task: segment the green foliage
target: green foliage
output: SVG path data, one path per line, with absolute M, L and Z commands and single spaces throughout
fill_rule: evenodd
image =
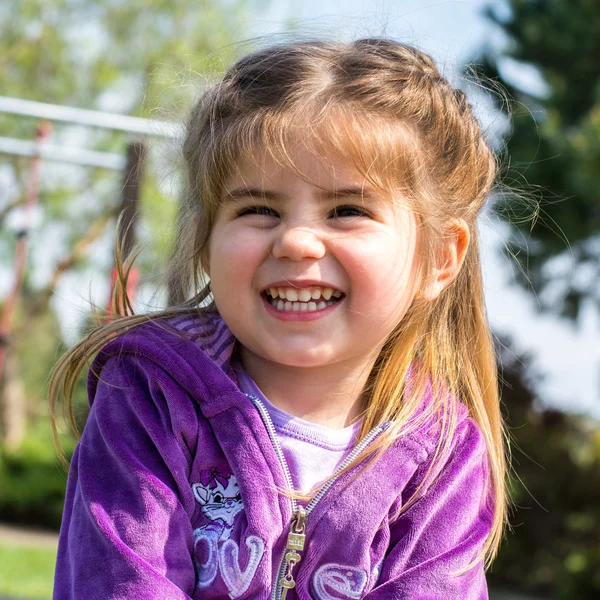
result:
M 489 4 L 486 16 L 505 33 L 509 41 L 500 52 L 486 47 L 480 70 L 485 76 L 499 81 L 513 98 L 510 133 L 506 151 L 511 160 L 506 182 L 524 191 L 534 202 L 524 208 L 523 199 L 513 194 L 503 195 L 497 205 L 498 212 L 514 225 L 514 235 L 508 248 L 521 264 L 520 283 L 539 293 L 542 307 L 573 318 L 577 317 L 582 302 L 590 300 L 600 307 L 600 289 L 597 284 L 600 273 L 600 202 L 597 192 L 600 185 L 600 67 L 600 13 L 597 2 L 590 0 L 507 0 L 511 15 L 504 19 L 497 4 Z M 545 90 L 527 91 L 525 83 L 503 77 L 503 63 L 507 59 L 535 67 L 545 84 Z
M 37 316 L 35 328 L 26 330 L 16 341 L 14 348 L 19 357 L 28 407 L 29 419 L 28 435 L 18 449 L 10 452 L 0 447 L 0 521 L 19 523 L 25 525 L 59 529 L 62 512 L 67 478 L 67 470 L 60 464 L 52 436 L 45 403 L 50 372 L 58 357 L 65 349 L 64 345 L 57 343 L 60 337 L 56 315 L 51 310 Z M 74 412 L 81 430 L 87 414 L 87 402 L 86 385 L 87 368 L 84 368 L 74 391 Z M 60 441 L 68 460 L 74 450 L 75 439 L 65 432 Z M 23 314 L 27 314 L 29 291 L 25 291 L 18 322 L 22 322 Z
M 82 108 L 106 110 L 140 116 L 182 121 L 199 88 L 213 72 L 225 69 L 242 48 L 233 42 L 243 34 L 249 1 L 261 6 L 264 0 L 208 0 L 200 3 L 189 0 L 133 0 L 126 2 L 79 0 L 7 0 L 0 4 L 0 75 L 3 95 Z M 66 251 L 84 237 L 92 224 L 102 215 L 113 215 L 119 206 L 122 174 L 95 168 L 87 168 L 44 163 L 40 196 L 43 221 L 33 234 L 34 242 L 60 231 Z M 175 159 L 166 157 L 168 146 L 155 140 L 145 171 L 140 227 L 145 233 L 146 252 L 153 258 L 140 261 L 142 283 L 166 264 L 164 229 L 173 219 L 177 189 L 164 189 L 163 183 L 176 168 Z M 124 154 L 128 141 L 126 134 L 86 129 L 56 123 L 51 141 L 59 145 L 78 146 Z M 17 191 L 9 197 L 0 193 L 0 208 L 7 202 L 23 196 L 28 174 L 29 160 L 1 155 L 0 165 Z M 0 136 L 33 139 L 37 120 L 0 114 Z M 12 247 L 0 246 L 0 259 L 10 265 L 12 258 Z M 166 161 L 174 163 L 172 169 L 157 168 Z
M 170 109 L 190 95 L 188 90 L 182 89 L 181 83 L 188 84 L 190 73 L 205 73 L 223 68 L 235 54 L 234 37 L 241 33 L 246 14 L 246 3 L 235 0 L 228 1 L 208 0 L 200 3 L 189 0 L 131 0 L 127 2 L 76 0 L 5 0 L 0 9 L 0 38 L 3 51 L 0 55 L 0 70 L 3 74 L 3 94 L 54 103 L 69 103 L 84 108 L 97 108 L 102 95 L 112 90 L 119 92 L 127 91 L 127 112 L 153 114 L 158 107 Z
M 14 341 L 13 350 L 18 353 L 21 374 L 26 398 L 30 399 L 28 410 L 32 419 L 37 418 L 39 414 L 46 415 L 48 411 L 39 407 L 37 400 L 41 397 L 46 397 L 50 370 L 58 358 L 59 352 L 65 348 L 58 343 L 60 332 L 57 316 L 53 311 L 47 310 L 36 317 L 36 327 L 25 329 Z M 22 302 L 19 308 L 17 323 L 17 329 L 22 324 L 28 313 L 28 308 L 31 302 L 31 291 L 27 285 L 23 291 Z
M 45 419 L 37 422 L 36 427 L 32 430 L 18 450 L 9 453 L 5 450 L 0 450 L 0 521 L 10 522 L 56 529 L 60 526 L 67 476 L 65 468 L 59 464 L 51 436 L 49 422 Z M 62 440 L 69 458 L 72 453 L 75 444 L 70 437 Z
M 506 342 L 500 352 L 504 383 L 501 395 L 512 439 L 513 469 L 510 484 L 514 506 L 510 518 L 513 531 L 509 532 L 489 576 L 490 583 L 516 590 L 562 600 L 593 600 L 600 595 L 600 425 L 584 418 L 553 411 L 536 409 L 532 385 L 525 377 L 532 369 L 528 357 L 515 356 Z
M 54 568 L 56 560 L 56 550 L 52 548 L 38 548 L 22 546 L 12 546 L 5 544 L 0 544 L 0 594 L 5 594 L 15 598 L 51 598 L 54 575 Z

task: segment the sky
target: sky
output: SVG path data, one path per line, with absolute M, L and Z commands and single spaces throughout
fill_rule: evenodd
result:
M 535 357 L 533 371 L 544 376 L 537 388 L 548 405 L 600 418 L 600 345 L 598 341 L 600 319 L 594 309 L 585 309 L 577 326 L 540 312 L 535 297 L 526 293 L 514 283 L 513 268 L 501 252 L 507 226 L 486 213 L 480 223 L 487 308 L 494 331 L 511 336 L 517 351 L 530 353 Z M 292 19 L 301 34 L 311 37 L 327 36 L 345 40 L 372 35 L 384 35 L 414 44 L 433 55 L 446 75 L 450 76 L 485 43 L 502 44 L 502 36 L 480 15 L 484 1 L 345 0 L 275 0 L 264 12 L 257 11 L 250 24 L 250 36 L 264 36 L 268 42 L 285 30 L 285 23 Z M 55 296 L 54 305 L 62 315 L 63 333 L 66 339 L 72 338 L 85 312 L 88 294 L 102 305 L 101 296 L 107 293 L 104 274 L 110 265 L 110 256 L 101 248 L 111 248 L 111 232 L 106 239 L 99 242 L 94 249 L 97 257 L 94 267 L 95 276 L 86 280 L 68 275 L 63 278 Z M 32 248 L 32 262 L 38 263 L 38 272 L 49 272 L 50 266 L 60 253 L 60 247 L 45 239 L 44 247 Z M 484 126 L 492 124 L 497 117 L 483 99 L 474 98 L 475 109 Z M 514 71 L 510 74 L 531 86 L 542 86 L 534 71 L 506 66 Z M 3 276 L 0 282 L 0 296 L 7 294 L 7 278 Z M 140 298 L 140 302 L 147 302 L 149 298 Z
M 328 34 L 347 39 L 372 35 L 385 35 L 417 45 L 433 54 L 437 61 L 453 61 L 479 46 L 486 34 L 486 28 L 479 13 L 483 2 L 479 0 L 468 1 L 416 0 L 323 0 L 283 1 L 275 1 L 264 18 L 256 18 L 255 27 L 257 31 L 269 31 L 269 26 L 275 29 L 288 18 L 294 20 L 300 31 L 308 35 Z

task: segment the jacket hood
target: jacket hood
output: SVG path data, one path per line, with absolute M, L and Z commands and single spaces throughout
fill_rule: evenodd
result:
M 195 313 L 167 319 L 157 319 L 135 326 L 130 330 L 109 342 L 98 352 L 91 365 L 87 382 L 88 397 L 91 402 L 94 397 L 103 366 L 111 357 L 131 354 L 149 359 L 159 365 L 177 365 L 176 372 L 170 371 L 169 375 L 195 399 L 199 402 L 204 415 L 209 418 L 230 407 L 240 393 L 234 371 L 230 364 L 235 344 L 235 338 L 218 313 Z M 204 377 L 197 377 L 200 370 Z

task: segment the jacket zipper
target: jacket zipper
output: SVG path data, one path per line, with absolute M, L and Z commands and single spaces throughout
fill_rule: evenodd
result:
M 345 468 L 381 433 L 387 428 L 388 423 L 382 424 L 372 429 L 344 460 L 327 483 L 318 492 L 305 508 L 297 505 L 291 474 L 278 439 L 275 428 L 269 414 L 261 400 L 256 396 L 245 394 L 257 408 L 264 423 L 278 459 L 281 465 L 291 501 L 292 517 L 286 547 L 278 571 L 277 582 L 273 588 L 271 596 L 271 600 L 285 600 L 288 591 L 296 586 L 293 574 L 294 567 L 301 559 L 299 552 L 304 551 L 306 522 L 308 517 L 325 494 L 332 486 L 338 478 L 341 471 Z

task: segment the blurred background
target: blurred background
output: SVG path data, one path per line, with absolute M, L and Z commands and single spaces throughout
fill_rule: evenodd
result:
M 600 597 L 600 7 L 598 0 L 403 1 L 315 0 L 3 0 L 0 4 L 0 597 L 49 599 L 66 478 L 51 439 L 46 398 L 49 373 L 56 360 L 92 324 L 90 302 L 107 308 L 112 284 L 116 216 L 124 209 L 132 228 L 127 243 L 143 246 L 131 287 L 136 313 L 164 306 L 169 291 L 156 287 L 169 255 L 169 232 L 181 187 L 178 152 L 184 120 L 195 95 L 237 57 L 258 46 L 297 37 L 326 37 L 345 40 L 368 36 L 387 36 L 416 45 L 433 55 L 452 83 L 466 91 L 504 168 L 504 189 L 493 195 L 480 222 L 488 309 L 495 336 L 502 379 L 503 410 L 512 435 L 514 510 L 501 552 L 488 576 L 492 599 L 595 599 Z M 83 414 L 86 403 L 84 369 L 74 396 Z M 69 454 L 75 442 L 65 434 L 62 441 Z

